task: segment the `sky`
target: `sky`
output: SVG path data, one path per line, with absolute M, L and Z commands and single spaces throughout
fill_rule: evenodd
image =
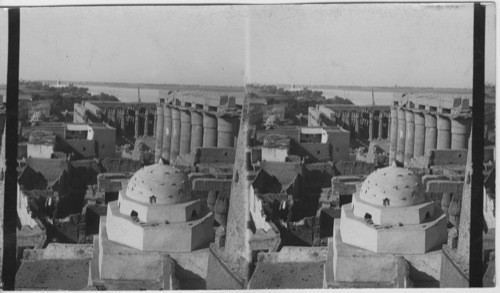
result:
M 237 6 L 89 7 L 55 8 L 27 8 L 21 10 L 20 78 L 32 80 L 57 80 L 143 83 L 167 83 L 240 86 L 247 82 L 290 84 L 390 86 L 396 85 L 463 88 L 472 86 L 472 57 L 473 7 L 469 4 L 434 5 L 430 4 L 354 4 L 311 5 Z M 492 6 L 487 8 L 486 39 L 486 82 L 494 83 L 496 78 L 495 41 L 495 12 Z M 7 11 L 0 10 L 0 84 L 6 79 L 6 55 Z

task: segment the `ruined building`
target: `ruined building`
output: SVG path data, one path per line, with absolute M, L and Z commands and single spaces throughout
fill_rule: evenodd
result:
M 424 156 L 428 156 L 431 150 L 459 150 L 467 148 L 467 140 L 469 136 L 472 117 L 472 111 L 470 107 L 471 98 L 470 95 L 466 96 L 425 94 L 405 94 L 401 95 L 395 94 L 391 108 L 390 125 L 390 163 L 396 160 L 404 164 L 405 166 L 410 164 L 413 158 L 418 158 Z
M 361 105 L 338 105 L 320 104 L 315 107 L 309 107 L 308 116 L 308 126 L 339 126 L 350 131 L 352 137 L 362 140 L 370 141 L 376 139 L 388 139 L 390 131 L 390 125 L 389 106 Z
M 39 158 L 51 158 L 69 155 L 74 159 L 89 158 L 98 158 L 103 159 L 109 157 L 115 157 L 116 135 L 116 130 L 108 125 L 101 123 L 94 123 L 90 124 L 84 123 L 70 123 L 48 122 L 30 127 L 23 127 L 22 132 L 24 138 L 28 138 L 26 157 Z

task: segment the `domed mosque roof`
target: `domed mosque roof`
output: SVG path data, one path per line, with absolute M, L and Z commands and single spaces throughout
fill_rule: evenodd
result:
M 156 204 L 175 204 L 185 202 L 191 200 L 190 188 L 189 188 L 187 175 L 174 166 L 167 165 L 160 161 L 160 163 L 144 167 L 137 171 L 131 178 L 127 186 L 126 195 L 132 199 L 144 203 L 151 203 L 153 197 Z
M 407 169 L 393 165 L 389 167 L 379 169 L 369 175 L 363 183 L 360 192 L 360 198 L 364 201 L 378 206 L 395 207 L 403 207 L 415 205 L 425 202 L 425 190 L 421 181 L 421 177 L 415 174 L 411 171 Z

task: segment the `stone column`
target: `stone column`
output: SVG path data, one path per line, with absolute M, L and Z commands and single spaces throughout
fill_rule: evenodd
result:
M 124 136 L 126 135 L 125 126 L 125 121 L 126 117 L 124 112 L 122 111 L 121 110 L 120 117 L 120 124 L 121 132 L 123 135 Z
M 447 220 L 448 220 L 449 215 L 448 211 L 452 197 L 452 193 L 443 193 L 441 203 L 441 207 L 443 211 L 446 216 Z
M 355 127 L 354 125 L 356 137 L 359 139 L 361 138 L 360 135 L 361 117 L 360 113 L 355 113 L 357 112 L 353 113 L 355 121 Z
M 200 112 L 192 111 L 191 114 L 191 144 L 190 149 L 191 147 L 191 152 L 194 152 L 197 147 L 201 147 L 203 144 L 203 116 Z
M 218 135 L 217 142 L 217 147 L 221 148 L 224 147 L 233 147 L 234 144 L 233 131 L 232 119 L 228 117 L 221 117 L 219 116 L 217 120 L 217 131 Z
M 396 159 L 397 154 L 398 134 L 398 111 L 396 107 L 392 106 L 391 105 L 390 122 L 390 132 L 388 133 L 390 140 L 390 145 L 389 164 L 391 165 Z
M 135 119 L 134 123 L 135 121 L 134 133 L 134 137 L 137 139 L 139 136 L 139 122 L 140 116 L 138 108 L 136 111 L 135 109 Z
M 425 135 L 426 131 L 425 124 L 425 118 L 423 113 L 416 113 L 418 112 L 414 113 L 415 128 L 414 145 L 414 157 L 416 158 L 424 155 L 425 145 Z
M 405 154 L 404 161 L 405 165 L 407 165 L 413 157 L 414 153 L 415 128 L 415 120 L 413 111 L 407 110 L 405 114 L 406 118 L 406 129 L 405 150 Z
M 451 149 L 467 149 L 467 142 L 470 131 L 471 119 L 457 118 L 451 120 Z
M 203 113 L 203 147 L 216 147 L 217 145 L 217 117 L 211 114 Z
M 179 155 L 180 145 L 181 123 L 180 118 L 180 112 L 178 108 L 172 108 L 172 134 L 171 143 L 170 160 L 171 162 Z
M 425 155 L 429 155 L 430 151 L 436 149 L 437 143 L 437 119 L 435 115 L 434 114 L 426 113 L 425 116 L 425 150 L 424 148 Z
M 164 131 L 163 140 L 162 157 L 166 160 L 170 160 L 171 143 L 172 123 L 172 110 L 169 106 L 165 105 L 164 106 L 164 125 L 163 129 Z
M 180 147 L 179 154 L 182 155 L 189 154 L 190 150 L 191 138 L 191 115 L 189 111 L 190 110 L 181 110 L 181 122 Z
M 157 123 L 158 120 L 157 115 L 158 117 L 158 113 L 156 110 L 154 114 L 153 127 L 153 135 L 155 135 L 157 131 L 158 126 Z
M 145 109 L 144 118 L 144 136 L 148 136 L 149 130 L 149 110 L 147 109 Z M 153 132 L 156 133 L 156 132 L 157 131 Z
M 398 111 L 398 134 L 397 147 L 396 160 L 402 163 L 404 162 L 405 149 L 406 131 L 406 116 L 405 112 L 401 107 Z
M 155 124 L 158 125 L 156 129 L 155 136 L 156 141 L 155 158 L 155 163 L 158 163 L 160 158 L 162 157 L 163 142 L 164 128 L 164 110 L 162 102 L 157 104 L 156 114 L 156 118 L 157 120 Z M 147 135 L 147 129 L 145 125 L 145 132 Z M 145 121 L 146 125 L 147 123 L 147 118 Z M 147 115 L 148 111 L 146 111 Z
M 451 145 L 451 124 L 450 119 L 441 115 L 438 115 L 437 120 L 437 149 L 450 149 Z
M 373 112 L 369 112 L 369 137 L 369 141 L 373 140 L 374 134 L 374 114 Z
M 384 116 L 382 112 L 383 111 L 380 111 L 379 116 L 378 133 L 378 139 L 381 140 L 383 139 L 383 124 Z

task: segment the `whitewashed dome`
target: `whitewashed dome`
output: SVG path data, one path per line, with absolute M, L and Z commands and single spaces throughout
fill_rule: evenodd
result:
M 175 204 L 185 202 L 191 200 L 191 196 L 188 181 L 187 175 L 177 168 L 160 162 L 160 163 L 144 167 L 137 171 L 131 178 L 128 183 L 126 193 L 129 198 L 142 203 L 151 203 L 153 199 L 156 204 Z
M 404 168 L 393 166 L 379 169 L 369 175 L 363 183 L 360 192 L 360 198 L 364 201 L 371 204 L 379 206 L 404 207 L 416 205 L 425 202 L 425 191 L 420 177 L 409 170 Z

